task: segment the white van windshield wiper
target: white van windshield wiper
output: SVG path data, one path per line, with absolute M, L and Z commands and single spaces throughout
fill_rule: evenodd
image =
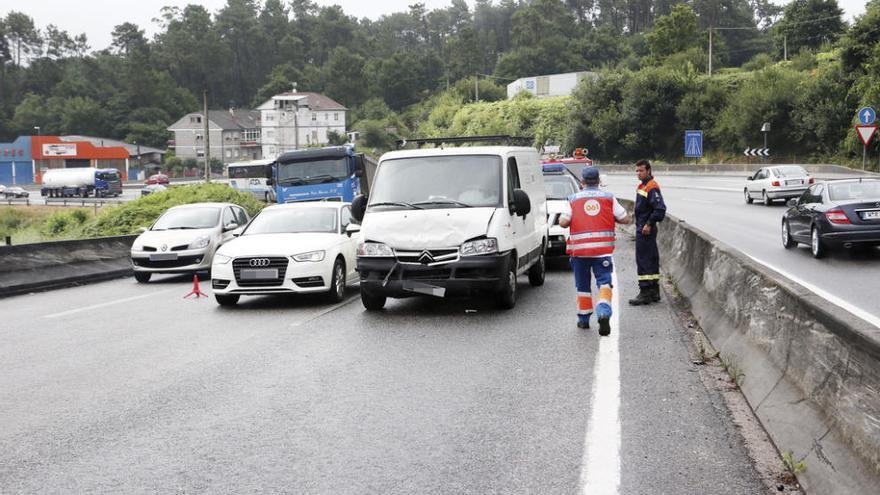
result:
M 439 199 L 435 200 L 424 201 L 418 202 L 413 204 L 417 205 L 440 204 L 452 204 L 467 208 L 474 207 L 472 205 L 455 200 L 449 199 Z
M 369 205 L 370 207 L 381 206 L 399 206 L 408 208 L 413 209 L 425 209 L 421 207 L 413 204 L 403 202 L 381 202 L 377 203 L 373 203 Z

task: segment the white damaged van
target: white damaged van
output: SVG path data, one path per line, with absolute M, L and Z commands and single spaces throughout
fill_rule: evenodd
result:
M 359 221 L 362 240 L 358 248 L 358 267 L 363 305 L 369 310 L 382 309 L 388 297 L 400 298 L 424 295 L 439 297 L 490 294 L 501 308 L 513 308 L 516 302 L 518 276 L 527 273 L 532 286 L 542 286 L 545 275 L 545 255 L 548 234 L 545 192 L 539 154 L 534 148 L 507 146 L 467 147 L 418 149 L 389 152 L 380 159 L 369 198 L 359 195 L 352 204 L 352 215 Z

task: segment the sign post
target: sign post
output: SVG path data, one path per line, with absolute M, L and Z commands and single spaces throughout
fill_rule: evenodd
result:
M 859 109 L 857 113 L 857 117 L 861 125 L 855 127 L 863 144 L 863 171 L 866 166 L 866 151 L 873 135 L 873 131 L 867 138 L 863 138 L 862 131 L 858 130 L 860 126 L 869 126 L 874 124 L 876 119 L 876 113 L 873 107 L 867 106 Z M 867 130 L 863 132 L 868 132 Z
M 866 156 L 867 148 L 877 130 L 877 125 L 872 123 L 873 124 L 859 124 L 855 126 L 859 138 L 863 145 L 863 170 L 866 170 Z
M 703 155 L 703 131 L 699 130 L 685 130 L 685 145 L 684 154 L 685 158 L 701 158 Z

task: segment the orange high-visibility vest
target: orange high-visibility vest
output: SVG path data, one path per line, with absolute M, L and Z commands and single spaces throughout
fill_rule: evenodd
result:
M 569 198 L 572 211 L 569 238 L 567 242 L 567 252 L 570 256 L 579 257 L 599 257 L 613 254 L 615 242 L 614 196 L 610 193 L 598 190 L 587 189 Z

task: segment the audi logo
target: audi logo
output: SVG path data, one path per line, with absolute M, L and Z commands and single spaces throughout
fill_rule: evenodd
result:
M 266 258 L 258 258 L 254 259 L 250 259 L 249 264 L 251 267 L 268 267 L 270 264 L 270 260 Z

